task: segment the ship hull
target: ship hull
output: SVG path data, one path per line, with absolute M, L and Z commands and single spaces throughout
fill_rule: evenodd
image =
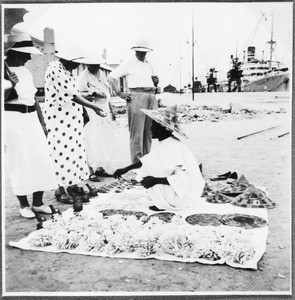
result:
M 268 76 L 251 81 L 251 82 L 242 84 L 242 90 L 245 92 L 253 92 L 274 91 L 289 91 L 289 81 L 290 83 L 289 77 L 289 73 L 283 73 L 285 74 L 280 74 L 269 76 Z

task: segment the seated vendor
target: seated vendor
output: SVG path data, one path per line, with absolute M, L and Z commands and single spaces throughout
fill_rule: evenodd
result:
M 114 174 L 114 178 L 119 178 L 124 174 L 133 169 L 139 168 L 136 179 L 147 189 L 154 204 L 150 209 L 155 210 L 189 209 L 196 206 L 201 196 L 205 183 L 196 160 L 193 154 L 187 146 L 187 145 L 180 140 L 186 135 L 181 130 L 178 123 L 176 106 L 167 108 L 160 108 L 156 110 L 149 110 L 143 109 L 141 110 L 153 120 L 151 128 L 152 138 L 159 140 L 159 146 L 152 148 L 150 153 L 142 157 L 138 162 L 124 168 L 116 170 Z

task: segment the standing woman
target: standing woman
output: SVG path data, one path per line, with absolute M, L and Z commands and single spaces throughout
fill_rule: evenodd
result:
M 78 67 L 81 58 L 76 48 L 61 50 L 56 55 L 59 59 L 49 64 L 45 74 L 45 108 L 44 115 L 46 124 L 48 131 L 48 143 L 51 149 L 51 154 L 54 161 L 55 173 L 59 187 L 56 191 L 55 195 L 58 201 L 69 204 L 73 204 L 72 194 L 82 180 L 88 179 L 88 169 L 86 157 L 85 143 L 83 125 L 83 106 L 90 108 L 98 115 L 97 118 L 106 116 L 101 109 L 95 104 L 88 101 L 81 96 L 72 71 Z M 65 187 L 67 187 L 68 195 L 66 192 Z
M 39 50 L 34 47 L 30 37 L 26 35 L 8 36 L 13 45 L 5 54 L 6 58 L 4 75 L 5 79 L 4 130 L 5 160 L 13 192 L 18 198 L 20 205 L 20 213 L 23 218 L 35 218 L 34 212 L 51 213 L 50 207 L 43 204 L 43 190 L 51 190 L 57 188 L 57 183 L 54 175 L 54 171 L 49 149 L 44 132 L 46 133 L 45 125 L 43 119 L 38 102 L 35 99 L 35 94 L 37 90 L 34 85 L 33 77 L 29 70 L 24 66 L 27 61 L 31 59 L 31 54 L 42 54 Z M 32 208 L 31 209 L 27 198 L 28 194 L 33 194 Z
M 90 120 L 85 126 L 85 136 L 87 159 L 91 172 L 89 179 L 92 181 L 99 181 L 99 176 L 108 177 L 116 170 L 115 165 L 119 151 L 117 151 L 114 135 L 114 131 L 111 122 L 116 119 L 110 99 L 110 86 L 103 71 L 99 68 L 105 61 L 95 58 L 86 58 L 85 63 L 88 67 L 78 76 L 79 87 L 82 96 L 88 100 L 96 104 L 107 114 L 106 118 L 97 118 L 94 112 L 88 109 L 87 109 L 90 119 Z

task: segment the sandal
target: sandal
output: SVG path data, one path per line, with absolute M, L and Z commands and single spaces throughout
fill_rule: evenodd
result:
M 76 191 L 73 193 L 75 193 L 82 199 L 83 203 L 85 203 L 89 202 L 89 201 L 90 196 L 89 193 L 85 192 L 83 188 L 82 187 L 78 187 Z
M 80 197 L 83 201 L 84 203 L 89 202 L 90 195 L 86 192 L 84 190 L 82 187 L 78 187 L 77 185 L 75 185 L 67 187 L 67 191 L 70 196 L 74 198 L 76 196 Z
M 93 182 L 100 182 L 100 180 L 94 172 L 93 174 L 92 174 L 89 176 L 89 180 Z
M 57 201 L 61 202 L 65 204 L 73 204 L 74 202 L 72 198 L 70 197 L 69 196 L 64 190 L 64 188 L 61 192 L 57 190 L 55 192 L 55 196 L 57 200 Z
M 36 229 L 39 230 L 43 228 L 43 224 L 46 220 L 47 219 L 43 216 L 39 216 L 41 217 L 37 217 L 38 222 L 37 225 Z
M 78 186 L 76 185 L 71 185 L 73 186 L 68 186 L 67 188 L 67 192 L 70 197 L 73 197 L 73 195 L 79 193 L 77 192 L 78 190 Z
M 83 200 L 78 195 L 74 194 L 73 199 L 74 197 L 73 211 L 77 213 L 80 212 L 83 208 Z

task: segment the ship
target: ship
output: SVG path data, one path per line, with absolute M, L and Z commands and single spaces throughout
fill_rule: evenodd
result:
M 261 59 L 259 60 L 255 58 L 255 47 L 249 46 L 247 50 L 247 61 L 243 63 L 241 69 L 243 74 L 241 87 L 243 92 L 256 92 L 287 91 L 289 90 L 290 72 L 288 68 L 283 66 L 281 62 L 277 61 L 273 61 L 271 58 L 268 60 Z M 275 41 L 271 40 L 271 45 Z M 271 53 L 273 51 L 271 48 Z
M 244 56 L 244 60 L 241 68 L 243 76 L 241 85 L 243 92 L 262 92 L 269 91 L 267 92 L 278 91 L 289 91 L 290 73 L 289 69 L 280 62 L 272 59 L 274 50 L 274 46 L 276 43 L 273 38 L 273 15 L 272 20 L 270 41 L 266 42 L 270 44 L 270 56 L 268 60 L 263 59 L 257 59 L 255 56 L 255 46 L 248 46 L 247 51 L 247 58 L 245 62 L 245 54 Z M 261 16 L 264 17 L 264 14 Z

